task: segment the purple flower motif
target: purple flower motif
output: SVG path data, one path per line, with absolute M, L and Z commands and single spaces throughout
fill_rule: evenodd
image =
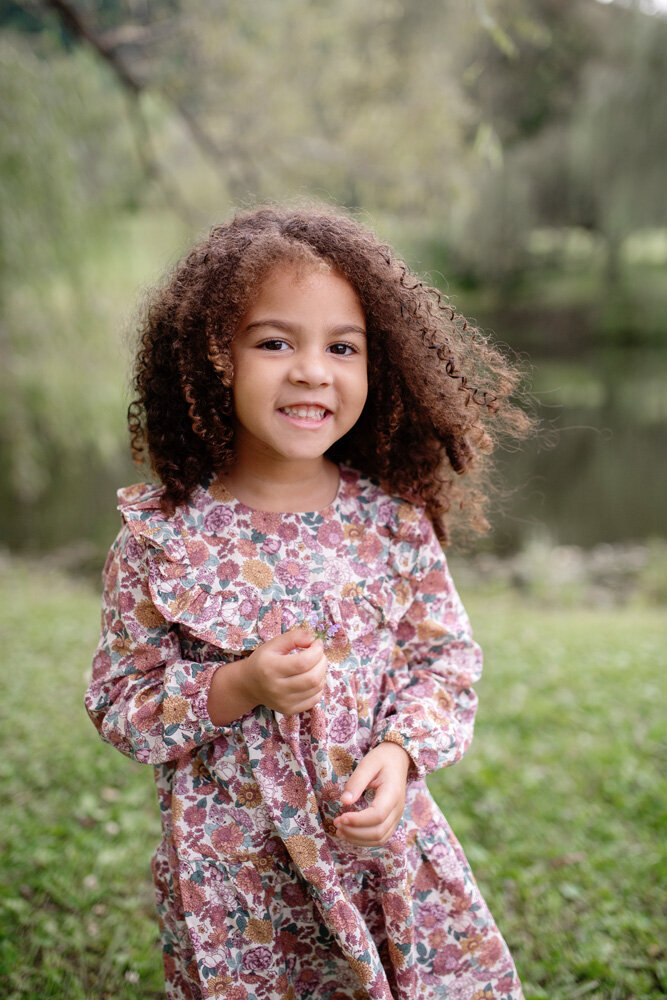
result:
M 223 533 L 225 528 L 229 526 L 233 519 L 233 512 L 229 507 L 222 505 L 218 505 L 211 510 L 205 517 L 203 523 L 206 532 L 212 534 Z
M 327 521 L 322 524 L 318 530 L 317 537 L 318 542 L 322 545 L 329 548 L 336 548 L 339 543 L 344 539 L 344 533 L 338 521 Z
M 274 555 L 281 549 L 281 542 L 279 538 L 275 536 L 270 536 L 266 538 L 261 547 L 262 551 L 269 555 Z
M 239 604 L 238 611 L 242 618 L 247 619 L 252 619 L 256 618 L 259 608 L 259 604 L 251 599 L 246 598 Z
M 308 582 L 309 575 L 307 567 L 296 559 L 287 559 L 281 561 L 276 567 L 275 574 L 276 578 L 286 587 L 304 587 Z
M 338 715 L 334 718 L 330 726 L 330 737 L 338 744 L 342 744 L 347 743 L 354 733 L 356 728 L 357 722 L 356 716 L 350 712 L 346 712 Z
M 262 947 L 251 949 L 243 958 L 242 964 L 245 971 L 256 972 L 266 969 L 271 965 L 272 959 L 272 953 L 268 948 Z

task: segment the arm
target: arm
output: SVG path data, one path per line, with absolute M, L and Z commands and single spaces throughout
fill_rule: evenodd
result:
M 148 587 L 147 551 L 144 543 L 134 538 L 125 526 L 114 543 L 104 570 L 102 634 L 93 662 L 93 678 L 86 694 L 86 707 L 101 736 L 126 755 L 153 765 L 176 759 L 215 739 L 229 725 L 261 703 L 284 712 L 302 711 L 319 701 L 327 665 L 320 642 L 302 631 L 289 632 L 261 645 L 247 657 L 227 663 L 222 659 L 200 663 L 182 658 L 177 629 L 167 623 L 153 604 Z
M 477 698 L 471 686 L 481 677 L 482 658 L 480 648 L 472 639 L 469 622 L 448 570 L 445 558 L 430 521 L 422 514 L 419 525 L 419 538 L 412 548 L 408 571 L 412 592 L 412 600 L 399 624 L 389 677 L 392 689 L 380 707 L 374 727 L 374 746 L 386 741 L 395 742 L 410 754 L 413 765 L 412 773 L 420 776 L 456 762 L 463 756 L 472 739 Z
M 93 660 L 93 676 L 85 697 L 86 708 L 101 736 L 125 754 L 143 763 L 157 764 L 176 759 L 216 737 L 220 731 L 210 719 L 207 708 L 208 689 L 219 662 L 195 663 L 182 657 L 177 631 L 164 619 L 152 602 L 148 587 L 147 551 L 145 544 L 133 537 L 125 525 L 113 545 L 105 566 L 101 638 Z

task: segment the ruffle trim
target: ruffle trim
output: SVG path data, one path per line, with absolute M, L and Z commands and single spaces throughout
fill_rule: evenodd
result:
M 234 584 L 220 579 L 212 567 L 202 568 L 201 540 L 192 537 L 186 523 L 189 510 L 196 516 L 199 512 L 195 506 L 178 507 L 171 517 L 166 517 L 161 509 L 162 487 L 149 484 L 138 484 L 118 491 L 118 507 L 133 539 L 145 548 L 150 596 L 155 606 L 165 620 L 185 630 L 185 635 L 213 645 L 236 656 L 249 651 L 276 635 L 305 623 L 314 612 L 320 621 L 337 626 L 327 644 L 327 656 L 341 662 L 349 656 L 354 642 L 387 623 L 389 608 L 395 597 L 387 586 L 380 593 L 359 594 L 344 598 L 322 594 L 300 599 L 286 595 L 260 599 L 259 611 L 245 618 L 241 611 L 244 601 L 234 589 Z M 257 587 L 258 598 L 263 592 Z

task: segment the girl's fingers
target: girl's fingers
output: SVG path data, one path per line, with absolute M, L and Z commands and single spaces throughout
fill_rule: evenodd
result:
M 351 776 L 347 781 L 341 796 L 341 801 L 346 805 L 356 802 L 361 795 L 377 776 L 380 769 L 369 761 L 368 757 L 364 757 L 359 763 Z
M 298 676 L 305 673 L 311 669 L 322 660 L 326 661 L 322 642 L 318 639 L 313 642 L 307 649 L 301 649 L 286 656 L 281 658 L 279 666 L 281 672 L 285 677 L 294 676 Z
M 327 674 L 328 664 L 325 658 L 323 658 L 307 671 L 292 675 L 285 679 L 285 687 L 292 694 L 301 694 L 306 695 L 322 689 Z

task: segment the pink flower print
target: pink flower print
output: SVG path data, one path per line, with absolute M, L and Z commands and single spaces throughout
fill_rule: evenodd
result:
M 275 555 L 280 550 L 282 543 L 280 539 L 274 535 L 267 537 L 261 546 L 262 551 L 269 555 Z
M 395 505 L 393 501 L 388 500 L 379 503 L 377 507 L 376 522 L 380 523 L 384 523 L 392 521 L 395 515 Z
M 119 597 L 118 602 L 119 609 L 124 615 L 132 611 L 136 603 L 135 599 L 131 592 L 122 592 Z
M 228 824 L 219 827 L 212 832 L 211 837 L 211 841 L 216 850 L 222 855 L 237 852 L 244 840 L 244 832 L 235 824 Z
M 413 801 L 411 811 L 412 818 L 418 827 L 422 828 L 428 825 L 432 817 L 432 809 L 429 799 L 424 795 L 418 794 Z
M 186 544 L 186 551 L 190 562 L 192 566 L 200 566 L 207 561 L 209 554 L 209 547 L 202 541 L 196 540 L 198 541 L 191 541 Z
M 335 716 L 330 726 L 329 732 L 332 740 L 338 744 L 344 744 L 351 738 L 355 731 L 357 722 L 356 716 L 349 712 L 344 712 Z
M 425 902 L 419 908 L 419 918 L 421 926 L 431 928 L 435 927 L 447 920 L 447 911 L 444 906 L 439 903 L 432 902 L 432 903 Z
M 239 553 L 245 557 L 252 557 L 256 555 L 257 551 L 257 547 L 255 543 L 249 539 L 240 539 L 237 544 L 237 549 Z
M 206 532 L 210 534 L 223 534 L 225 529 L 232 523 L 233 517 L 233 512 L 228 506 L 222 505 L 218 505 L 211 510 L 204 518 L 203 525 Z
M 242 964 L 245 971 L 252 972 L 257 972 L 269 968 L 272 962 L 272 953 L 268 948 L 262 947 L 257 947 L 246 953 L 243 959 Z
M 219 579 L 233 580 L 237 578 L 239 570 L 237 564 L 231 560 L 225 560 L 220 562 L 217 568 L 216 573 Z
M 239 605 L 239 614 L 246 619 L 255 619 L 259 609 L 259 603 L 249 598 L 245 598 Z
M 189 827 L 203 826 L 206 820 L 206 812 L 205 808 L 194 805 L 186 809 L 183 815 L 183 822 Z
M 327 576 L 330 582 L 338 584 L 344 584 L 349 581 L 350 573 L 350 567 L 348 561 L 341 559 L 327 559 L 326 564 L 326 568 Z
M 382 543 L 377 535 L 367 532 L 364 538 L 357 548 L 357 557 L 366 563 L 371 563 L 375 561 L 382 552 Z
M 135 646 L 134 655 L 134 664 L 137 669 L 142 672 L 151 670 L 154 667 L 161 661 L 161 655 L 159 650 L 153 646 L 143 645 Z
M 141 565 L 144 553 L 141 545 L 138 540 L 133 537 L 127 543 L 125 551 L 128 565 Z
M 230 648 L 233 649 L 242 648 L 246 637 L 246 632 L 241 626 L 230 625 L 227 629 L 227 642 Z
M 254 510 L 251 515 L 250 520 L 252 527 L 261 532 L 267 534 L 276 532 L 280 526 L 281 520 L 281 514 L 273 512 L 267 512 Z
M 336 520 L 326 521 L 318 528 L 317 539 L 322 546 L 330 548 L 336 548 L 344 538 L 344 533 L 340 523 Z
M 307 568 L 299 561 L 291 559 L 281 561 L 276 567 L 275 574 L 277 579 L 286 587 L 304 587 L 308 582 L 309 576 Z
M 443 975 L 455 972 L 460 964 L 462 956 L 459 948 L 450 944 L 439 950 L 434 959 L 433 966 L 433 972 L 437 975 Z
M 282 619 L 281 608 L 274 606 L 265 613 L 258 625 L 258 630 L 261 640 L 266 641 L 276 636 L 281 632 Z
M 447 581 L 445 574 L 442 570 L 432 570 L 426 573 L 421 583 L 421 590 L 426 594 L 441 593 L 446 589 Z
M 279 525 L 278 534 L 283 541 L 288 542 L 295 540 L 298 535 L 298 529 L 296 525 L 292 523 L 284 522 Z
M 294 611 L 289 608 L 283 609 L 282 622 L 282 627 L 285 632 L 298 624 L 299 620 Z

